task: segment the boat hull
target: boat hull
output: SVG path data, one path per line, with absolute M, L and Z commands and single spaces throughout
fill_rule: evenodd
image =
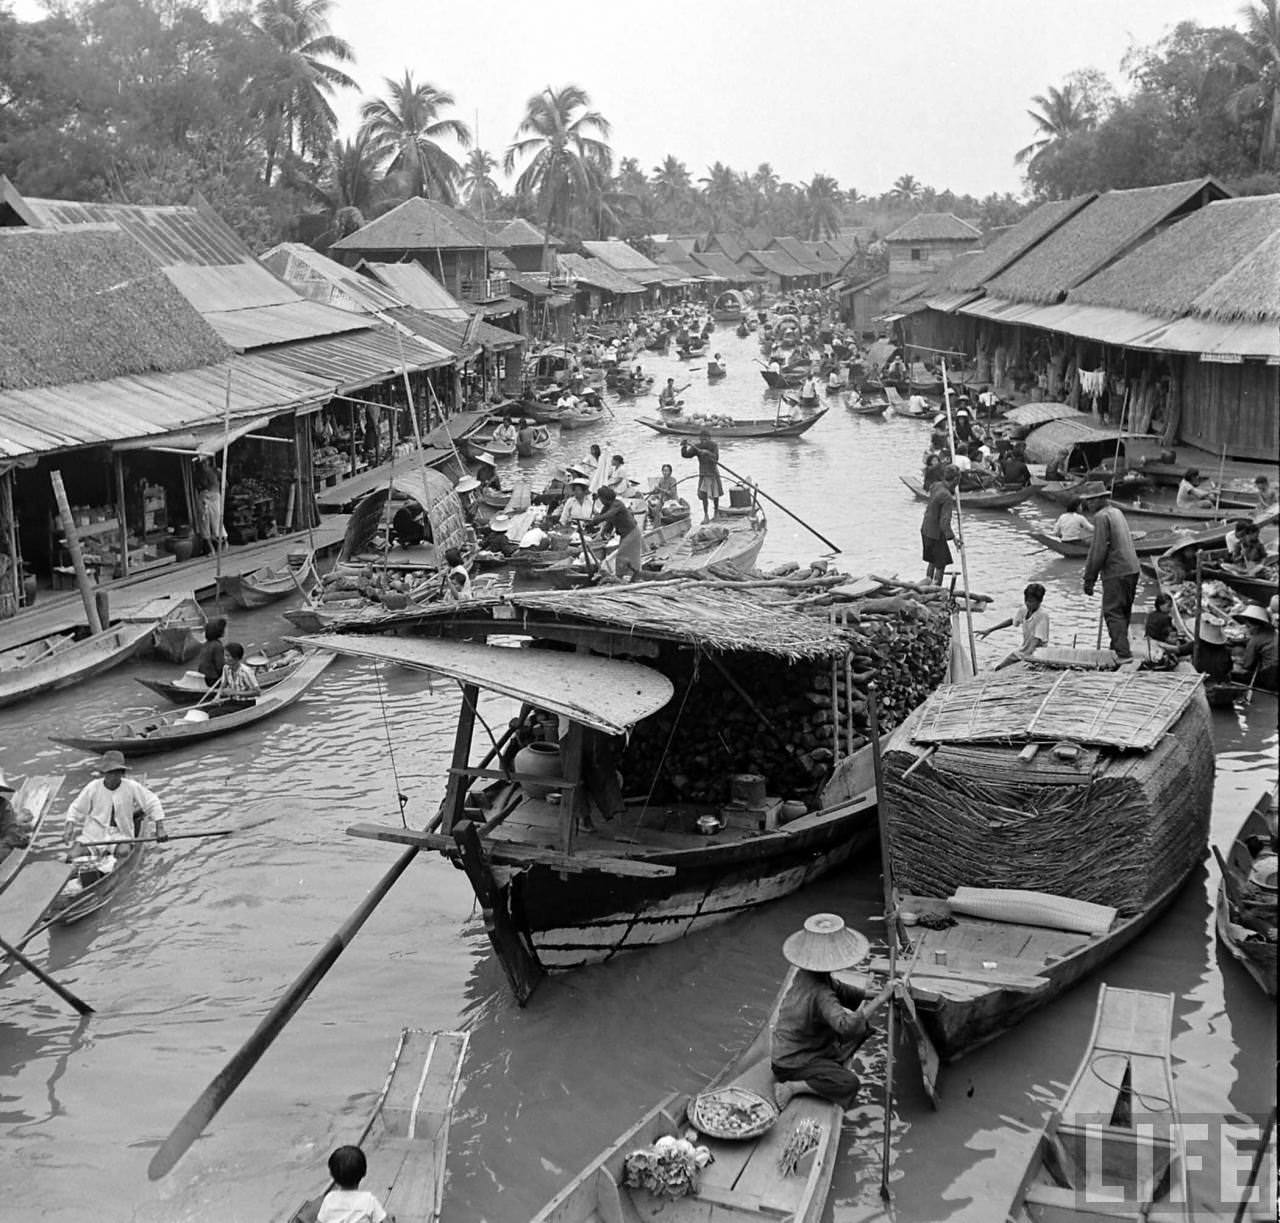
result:
M 1223 947 L 1249 974 L 1270 997 L 1277 997 L 1277 944 L 1263 938 L 1249 937 L 1254 932 L 1236 920 L 1227 880 L 1225 876 L 1219 881 L 1215 909 L 1215 922 L 1218 938 Z M 1263 844 L 1270 844 L 1277 809 L 1272 796 L 1265 793 L 1251 811 L 1238 831 L 1225 861 L 1226 870 L 1230 877 L 1230 891 L 1237 893 L 1247 885 L 1254 857 L 1245 840 L 1255 836 L 1261 838 Z
M 715 439 L 750 439 L 800 436 L 814 426 L 826 414 L 827 408 L 808 417 L 793 421 L 765 419 L 738 422 L 730 426 L 708 426 L 695 421 L 665 420 L 641 417 L 637 419 L 639 423 L 663 435 L 697 437 L 704 429 Z
M 958 496 L 963 507 L 967 509 L 1004 509 L 1028 500 L 1032 494 L 1032 489 L 1028 486 L 1022 488 L 1001 490 L 993 492 L 961 492 Z M 900 476 L 900 480 L 913 494 L 918 500 L 927 501 L 929 494 L 920 481 L 912 477 Z
M 127 623 L 116 626 L 95 637 L 87 638 L 19 669 L 0 676 L 0 708 L 44 692 L 58 690 L 111 669 L 141 651 L 151 637 L 154 627 L 153 623 Z

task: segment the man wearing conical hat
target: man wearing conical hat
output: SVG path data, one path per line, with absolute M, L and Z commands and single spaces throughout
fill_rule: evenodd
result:
M 1233 617 L 1248 628 L 1250 634 L 1237 664 L 1236 677 L 1254 687 L 1273 692 L 1277 691 L 1280 668 L 1280 640 L 1266 610 L 1257 604 L 1250 604 Z
M 97 768 L 98 776 L 84 787 L 69 807 L 65 821 L 64 840 L 74 847 L 72 857 L 95 857 L 98 869 L 105 872 L 115 864 L 111 848 L 103 843 L 137 837 L 136 812 L 153 820 L 157 840 L 167 840 L 164 810 L 157 796 L 141 782 L 125 777 L 128 767 L 121 752 L 112 750 L 104 753 Z
M 861 1081 L 848 1062 L 870 1034 L 872 1016 L 893 994 L 890 985 L 868 1003 L 862 991 L 833 981 L 831 974 L 858 964 L 868 955 L 869 943 L 864 936 L 847 928 L 839 915 L 818 913 L 807 919 L 802 929 L 787 937 L 782 955 L 798 970 L 780 1005 L 771 1034 L 771 1057 L 775 1102 L 781 1111 L 795 1094 L 807 1092 L 849 1108 L 855 1103 Z M 847 1002 L 862 1004 L 851 1010 Z

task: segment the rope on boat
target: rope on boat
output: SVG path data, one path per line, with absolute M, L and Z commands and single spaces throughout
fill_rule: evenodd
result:
M 385 735 L 399 809 L 403 827 L 407 828 L 407 821 L 405 811 L 408 799 L 401 789 L 402 785 L 396 762 L 393 739 L 391 734 L 381 673 L 383 664 L 379 662 L 374 668 Z
M 644 814 L 648 808 L 662 768 L 672 745 L 690 694 L 698 682 L 700 670 L 701 649 L 695 649 L 693 657 L 693 669 L 667 739 L 653 772 L 637 824 L 637 829 L 643 822 Z
M 1120 1053 L 1100 1053 L 1091 1060 L 1089 1066 L 1090 1072 L 1107 1087 L 1119 1093 L 1127 1092 L 1149 1112 L 1162 1112 L 1172 1110 L 1172 1100 L 1161 1096 L 1149 1096 L 1133 1087 L 1132 1082 L 1126 1087 L 1123 1081 L 1117 1084 L 1105 1077 L 1098 1069 L 1098 1064 L 1105 1060 L 1116 1060 L 1128 1065 L 1128 1056 Z

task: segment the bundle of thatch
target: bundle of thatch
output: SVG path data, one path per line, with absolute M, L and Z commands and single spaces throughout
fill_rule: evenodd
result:
M 1214 761 L 1208 711 L 1198 676 L 1173 673 L 1119 674 L 1042 671 L 1018 668 L 943 688 L 897 730 L 885 755 L 886 810 L 896 882 L 905 893 L 945 899 L 959 886 L 1029 889 L 1116 907 L 1123 917 L 1137 913 L 1182 880 L 1202 857 L 1207 839 Z

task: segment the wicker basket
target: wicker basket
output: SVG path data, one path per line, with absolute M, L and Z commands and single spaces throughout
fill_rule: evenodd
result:
M 702 1133 L 710 1137 L 723 1140 L 749 1140 L 766 1132 L 777 1122 L 778 1112 L 773 1103 L 755 1092 L 736 1086 L 727 1086 L 694 1096 L 687 1110 L 689 1122 Z

